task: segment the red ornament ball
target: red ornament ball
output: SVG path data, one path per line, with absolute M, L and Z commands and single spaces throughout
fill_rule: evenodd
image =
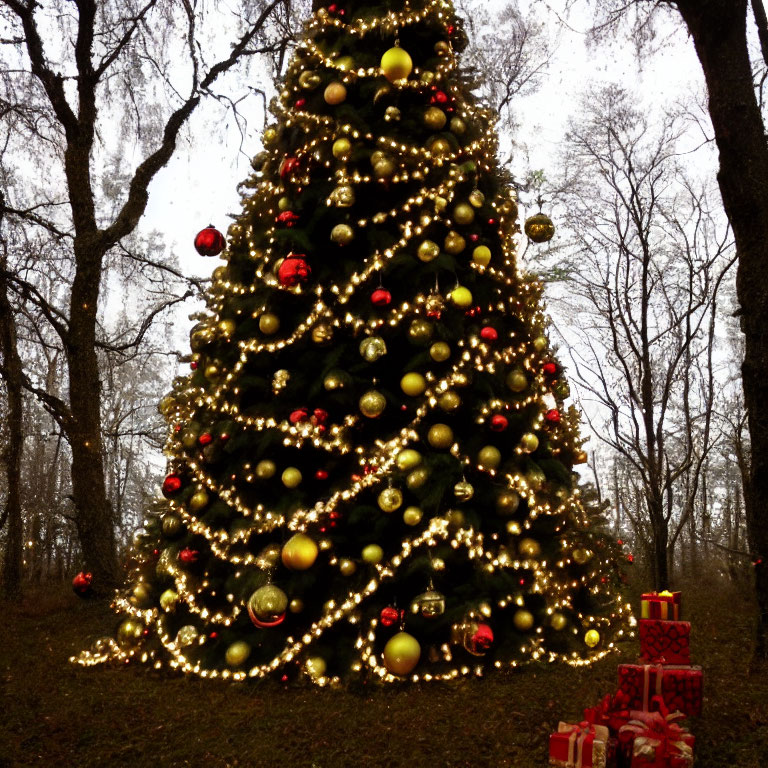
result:
M 471 242 L 476 242 L 479 240 L 479 236 L 477 233 L 474 233 L 470 234 L 469 238 Z
M 322 481 L 327 479 L 329 475 L 327 471 L 323 469 L 322 469 L 315 471 L 315 478 Z
M 276 222 L 289 228 L 293 227 L 300 217 L 292 211 L 282 211 L 276 218 Z
M 392 300 L 391 293 L 385 289 L 381 288 L 377 288 L 371 295 L 371 301 L 374 306 L 386 306 L 390 304 Z
M 552 362 L 548 362 L 543 365 L 542 370 L 545 375 L 553 376 L 557 373 L 558 369 L 556 363 Z
M 291 424 L 295 424 L 300 423 L 309 419 L 309 415 L 307 409 L 303 408 L 299 408 L 291 412 L 289 416 L 289 420 Z
M 298 158 L 290 156 L 286 156 L 281 163 L 279 171 L 281 178 L 285 178 L 291 174 L 294 170 L 298 169 L 300 163 L 299 162 Z
M 200 552 L 196 550 L 186 547 L 180 551 L 178 556 L 181 561 L 185 563 L 190 564 L 196 562 L 199 558 Z
M 74 578 L 72 584 L 74 592 L 80 597 L 84 598 L 90 596 L 92 592 L 92 583 L 93 577 L 90 572 L 79 572 Z
M 192 371 L 197 370 L 198 366 L 198 365 L 197 361 L 191 361 L 190 363 L 190 367 Z
M 208 445 L 212 442 L 213 438 L 211 434 L 206 431 L 199 436 L 198 441 L 200 445 L 204 447 Z
M 392 626 L 398 623 L 404 616 L 404 611 L 388 606 L 383 608 L 380 615 L 381 624 L 386 627 Z
M 304 98 L 300 98 L 295 101 L 295 108 L 298 109 L 302 109 L 306 104 L 306 99 Z
M 194 245 L 198 253 L 202 256 L 209 256 L 211 257 L 219 255 L 226 246 L 226 241 L 222 233 L 217 230 L 213 225 L 210 225 L 199 232 L 196 236 L 194 241 Z
M 498 340 L 498 333 L 496 329 L 491 326 L 486 326 L 481 329 L 480 336 L 486 341 L 492 342 Z
M 306 260 L 303 256 L 289 256 L 283 260 L 278 271 L 278 278 L 281 285 L 291 287 L 306 283 L 309 279 L 311 275 L 311 269 Z
M 312 423 L 316 425 L 325 423 L 328 418 L 328 412 L 323 409 L 318 408 L 314 409 L 312 417 Z
M 430 103 L 434 105 L 444 105 L 449 102 L 449 98 L 447 94 L 441 90 L 437 90 L 431 98 Z
M 469 637 L 467 643 L 469 647 L 468 649 L 477 654 L 483 653 L 489 650 L 494 640 L 493 632 L 490 626 L 484 623 L 478 623 L 476 631 Z
M 551 409 L 546 412 L 545 417 L 546 421 L 552 424 L 556 424 L 560 423 L 561 419 L 561 415 L 558 409 Z
M 497 432 L 501 432 L 507 429 L 508 425 L 508 418 L 501 414 L 494 414 L 491 419 L 490 424 L 490 430 Z
M 180 476 L 176 474 L 169 474 L 164 480 L 162 486 L 162 492 L 167 497 L 174 495 L 182 488 L 182 480 Z

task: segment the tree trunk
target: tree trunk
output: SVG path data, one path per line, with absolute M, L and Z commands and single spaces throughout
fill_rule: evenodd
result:
M 18 353 L 16 327 L 13 311 L 8 299 L 6 282 L 0 279 L 0 350 L 3 358 L 4 374 L 8 403 L 8 442 L 4 451 L 7 481 L 7 497 L 6 508 L 0 517 L 6 521 L 7 527 L 5 554 L 3 564 L 3 592 L 8 599 L 19 599 L 21 595 L 23 556 L 23 527 L 21 511 L 21 466 L 23 447 L 23 424 L 22 363 Z M 0 263 L 0 271 L 5 269 L 5 258 Z
M 751 441 L 752 461 L 745 496 L 748 539 L 754 562 L 755 583 L 759 612 L 756 651 L 758 658 L 768 659 L 768 410 L 765 406 L 768 400 L 768 334 L 765 329 L 768 318 L 768 274 L 765 269 L 768 234 L 768 152 L 763 123 L 753 87 L 746 32 L 747 0 L 677 0 L 677 5 L 691 35 L 704 72 L 709 95 L 709 110 L 719 151 L 720 167 L 718 178 L 725 209 L 733 229 L 738 254 L 737 291 L 745 340 L 745 355 L 742 367 L 743 387 Z

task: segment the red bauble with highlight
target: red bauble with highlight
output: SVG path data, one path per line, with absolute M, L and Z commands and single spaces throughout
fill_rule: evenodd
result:
M 278 278 L 281 285 L 288 287 L 292 287 L 306 283 L 311 278 L 311 269 L 305 258 L 298 256 L 289 256 L 283 260 L 278 271 Z
M 226 241 L 222 233 L 217 230 L 213 225 L 210 225 L 198 233 L 195 238 L 194 243 L 195 248 L 201 256 L 211 257 L 219 255 L 223 251 L 226 246 Z

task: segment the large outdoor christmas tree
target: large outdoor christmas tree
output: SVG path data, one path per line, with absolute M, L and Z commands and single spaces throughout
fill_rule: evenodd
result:
M 497 166 L 493 115 L 478 106 L 457 59 L 466 39 L 451 4 L 443 0 L 396 0 L 374 5 L 346 0 L 315 11 L 289 68 L 252 175 L 242 186 L 243 211 L 229 229 L 223 265 L 214 270 L 206 314 L 191 331 L 191 371 L 160 404 L 170 426 L 164 497 L 138 534 L 130 586 L 116 603 L 123 616 L 114 639 L 104 638 L 77 659 L 85 664 L 130 657 L 208 677 L 306 676 L 321 684 L 358 677 L 388 681 L 449 679 L 537 659 L 582 664 L 608 653 L 633 621 L 618 592 L 619 571 L 579 503 L 572 467 L 583 460 L 576 409 L 563 407 L 569 389 L 548 342 L 539 287 L 516 271 L 515 243 L 519 233 L 515 195 Z M 219 234 L 208 228 L 197 238 L 200 251 L 217 253 Z

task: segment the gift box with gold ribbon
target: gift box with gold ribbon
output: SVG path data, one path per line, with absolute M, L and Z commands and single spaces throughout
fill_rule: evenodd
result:
M 584 721 L 578 724 L 559 723 L 557 732 L 550 735 L 549 752 L 549 765 L 558 768 L 606 768 L 607 750 L 607 744 L 609 737 L 608 727 L 591 724 Z
M 693 764 L 693 758 L 694 736 L 677 724 L 669 722 L 659 715 L 645 723 L 640 723 L 640 729 L 634 737 L 632 747 L 630 768 L 690 768 Z M 630 722 L 626 727 L 636 724 L 634 720 Z
M 666 590 L 659 592 L 644 593 L 641 597 L 641 619 L 658 619 L 679 621 L 681 617 L 681 592 L 673 592 Z

